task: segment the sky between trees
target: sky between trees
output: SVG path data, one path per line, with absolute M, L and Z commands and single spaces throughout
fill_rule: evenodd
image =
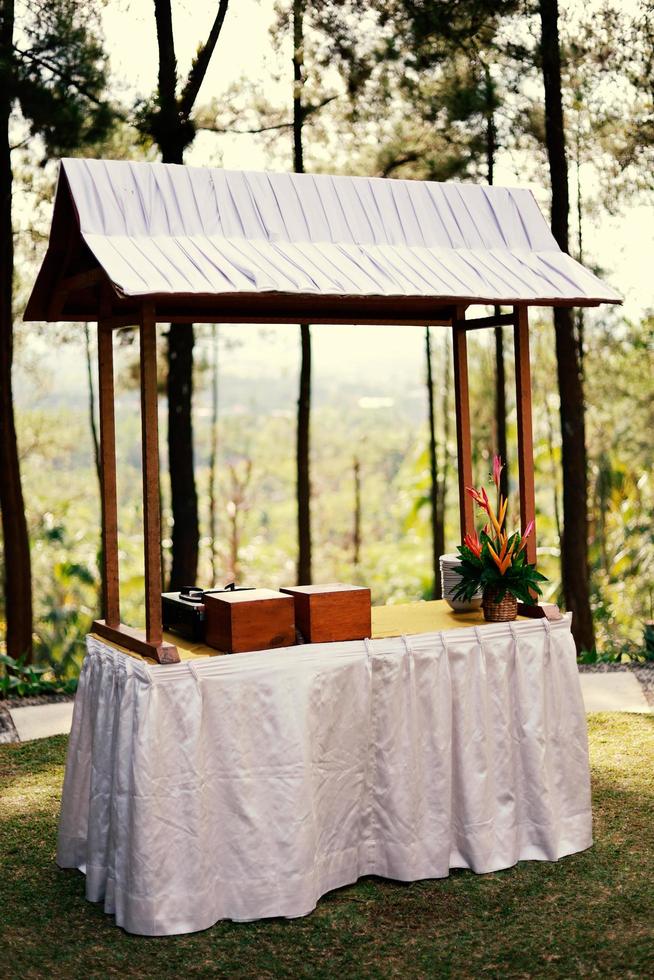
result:
M 229 7 L 216 55 L 211 61 L 198 104 L 221 98 L 240 77 L 244 77 L 272 102 L 287 103 L 292 76 L 290 37 L 283 40 L 279 54 L 273 48 L 269 31 L 274 18 L 274 0 L 235 0 Z M 585 215 L 585 235 L 588 257 L 603 267 L 606 279 L 624 296 L 626 316 L 636 318 L 653 305 L 650 259 L 654 245 L 654 205 L 639 202 L 626 205 L 613 217 L 602 208 L 597 216 Z M 101 12 L 106 46 L 110 58 L 111 90 L 118 103 L 131 104 L 135 97 L 144 96 L 156 87 L 157 57 L 152 0 L 111 0 Z M 260 138 L 243 135 L 218 135 L 200 131 L 185 156 L 187 164 L 214 165 L 237 169 L 291 169 L 291 133 L 277 140 L 277 158 L 272 162 Z M 178 69 L 182 77 L 188 69 L 199 40 L 205 36 L 215 13 L 213 5 L 184 0 L 173 4 Z M 544 169 L 542 180 L 529 180 L 520 153 L 499 150 L 494 183 L 503 186 L 529 186 L 546 214 L 549 200 L 549 177 Z M 561 0 L 561 16 L 574 19 L 576 14 L 598 5 L 599 0 Z M 334 352 L 326 349 L 323 354 L 337 367 L 340 331 L 333 331 Z M 333 166 L 323 165 L 320 169 L 348 172 L 348 159 L 334 156 Z M 243 331 L 246 358 L 257 353 L 250 345 L 257 343 L 253 332 Z M 591 194 L 595 177 L 590 167 L 583 165 L 582 182 Z M 379 332 L 375 343 L 393 350 L 393 361 L 397 356 L 397 344 Z M 575 220 L 574 182 L 571 177 L 571 223 Z M 336 73 L 327 81 L 337 90 L 341 87 Z M 389 355 L 379 350 L 379 367 L 383 366 Z M 634 0 L 621 0 L 625 10 L 634 7 Z M 414 362 L 410 344 L 406 355 Z

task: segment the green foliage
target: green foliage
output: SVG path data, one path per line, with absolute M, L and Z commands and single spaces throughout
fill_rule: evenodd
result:
M 75 151 L 82 145 L 93 143 L 105 136 L 114 121 L 114 111 L 103 96 L 107 80 L 107 67 L 99 32 L 97 5 L 87 0 L 49 0 L 28 5 L 26 19 L 21 25 L 26 41 L 15 44 L 11 59 L 0 66 L 0 82 L 4 82 L 13 99 L 18 101 L 23 115 L 33 133 L 37 133 L 44 139 L 48 152 L 58 154 Z
M 588 336 L 588 350 L 585 360 L 586 392 L 590 408 L 588 416 L 589 474 L 591 515 L 589 559 L 591 567 L 592 603 L 598 647 L 602 652 L 627 642 L 637 646 L 641 643 L 642 623 L 653 617 L 654 545 L 654 447 L 651 436 L 654 426 L 654 400 L 652 396 L 652 379 L 654 375 L 654 324 L 650 316 L 641 323 L 621 322 L 607 315 Z
M 642 643 L 632 641 L 614 642 L 607 646 L 601 651 L 594 649 L 590 651 L 584 651 L 578 658 L 580 663 L 587 664 L 614 663 L 641 663 L 654 661 L 654 623 L 648 622 L 643 625 Z
M 77 678 L 70 678 L 66 680 L 56 677 L 48 667 L 35 665 L 26 663 L 23 659 L 17 660 L 5 654 L 0 654 L 0 663 L 5 669 L 4 673 L 0 674 L 0 698 L 15 697 L 31 697 L 46 694 L 71 694 L 75 692 L 77 687 Z
M 508 568 L 502 573 L 493 559 L 490 549 L 494 544 L 493 540 L 482 530 L 480 537 L 482 555 L 478 556 L 466 545 L 459 546 L 458 551 L 462 562 L 455 570 L 462 580 L 454 595 L 456 599 L 470 601 L 479 590 L 490 589 L 497 590 L 497 601 L 501 602 L 507 592 L 526 604 L 535 604 L 532 591 L 540 595 L 542 591 L 539 583 L 546 580 L 545 576 L 537 571 L 535 565 L 528 563 L 524 549 L 514 556 Z M 507 551 L 516 550 L 519 546 L 521 537 L 520 532 L 516 532 L 507 540 Z
M 349 122 L 353 124 L 354 136 L 350 156 L 361 161 L 364 169 L 388 175 L 438 180 L 463 179 L 488 175 L 488 155 L 495 153 L 495 129 L 509 73 L 497 33 L 521 7 L 517 0 L 446 0 L 417 4 L 403 0 L 348 0 L 344 3 L 316 3 L 315 21 L 325 35 L 324 66 L 339 68 L 350 99 Z M 367 147 L 356 134 L 363 124 L 374 129 L 377 136 Z M 508 127 L 512 132 L 522 128 L 516 117 Z
M 654 622 L 649 622 L 644 625 L 644 634 L 643 638 L 644 642 L 643 648 L 644 652 L 644 656 L 646 660 L 654 661 Z
M 528 14 L 511 21 L 516 2 L 328 2 L 307 6 L 304 95 L 308 106 L 318 106 L 338 92 L 333 67 L 341 68 L 347 94 L 356 97 L 360 125 L 349 127 L 341 98 L 306 118 L 307 152 L 313 167 L 434 178 L 485 176 L 484 154 L 490 113 L 496 115 L 499 166 L 516 165 L 518 183 L 535 176 L 541 162 L 542 104 L 531 90 L 539 69 Z M 583 340 L 589 470 L 590 550 L 593 613 L 598 657 L 635 657 L 644 618 L 651 615 L 650 583 L 654 578 L 654 500 L 652 319 L 632 324 L 602 310 L 586 313 Z M 331 379 L 332 391 L 317 396 L 314 414 L 314 528 L 317 575 L 371 583 L 375 602 L 413 600 L 429 590 L 429 481 L 422 416 L 395 408 L 362 421 L 352 406 L 352 392 Z M 73 672 L 83 652 L 82 638 L 99 604 L 94 570 L 99 514 L 82 413 L 66 389 L 66 411 L 53 409 L 67 387 L 60 376 L 42 396 L 46 409 L 32 412 L 19 404 L 22 462 L 33 547 L 35 616 L 39 631 L 38 658 Z M 570 151 L 583 176 L 582 201 L 586 249 L 596 229 L 597 207 L 651 183 L 652 168 L 635 165 L 651 157 L 651 14 L 639 0 L 634 16 L 609 3 L 601 11 L 561 10 L 564 95 Z M 92 139 L 103 126 L 104 62 L 95 2 L 37 0 L 21 7 L 20 51 L 0 64 L 1 82 L 20 101 L 33 133 L 43 132 L 50 151 L 74 151 L 76 141 Z M 242 516 L 241 563 L 244 578 L 266 584 L 290 583 L 294 577 L 293 378 L 275 404 L 276 418 L 266 408 L 245 406 L 253 375 L 248 374 L 219 424 L 220 473 L 249 430 L 257 430 L 248 452 L 254 462 L 249 508 Z M 539 568 L 548 576 L 545 599 L 560 602 L 561 462 L 554 345 L 550 322 L 531 320 Z M 130 401 L 121 421 L 121 599 L 126 621 L 141 625 L 142 593 L 138 412 Z M 487 464 L 484 448 L 493 442 L 493 353 L 482 330 L 469 336 L 474 472 L 477 477 Z M 237 83 L 242 97 L 228 128 L 251 129 L 263 121 L 279 127 L 260 137 L 288 144 L 287 107 L 269 107 L 257 79 L 247 88 Z M 351 565 L 352 501 L 349 440 L 352 430 L 361 443 L 364 500 L 362 561 L 357 569 Z M 458 534 L 453 445 L 442 452 L 449 461 L 447 536 L 450 551 Z M 227 574 L 226 523 L 227 482 L 219 486 L 217 555 Z M 506 358 L 510 460 L 516 458 L 511 341 L 507 340 Z M 197 418 L 198 483 L 206 500 L 207 427 Z M 37 386 L 47 371 L 18 329 L 19 360 L 34 358 L 28 381 Z M 143 127 L 153 129 L 157 102 L 144 102 L 136 112 Z M 170 554 L 170 516 L 164 479 L 164 561 Z M 204 115 L 207 129 L 216 128 L 220 94 Z M 16 277 L 31 286 L 34 268 L 25 260 Z M 203 537 L 200 579 L 208 582 L 207 540 Z M 140 152 L 137 144 L 116 146 L 111 155 L 125 156 Z M 36 228 L 34 209 L 23 204 L 18 211 Z M 395 394 L 391 375 L 381 381 L 384 394 Z M 596 174 L 612 173 L 595 192 Z M 610 170 L 606 156 L 620 163 L 620 174 Z M 43 474 L 66 474 L 65 480 L 43 480 Z M 61 336 L 61 329 L 48 324 L 48 337 Z M 237 428 L 231 411 L 241 412 L 243 425 Z M 511 497 L 517 494 L 514 464 Z M 37 139 L 31 153 L 43 152 Z
M 429 595 L 431 580 L 429 507 L 415 505 L 428 497 L 429 475 L 423 361 L 417 356 L 414 375 L 367 378 L 352 354 L 348 371 L 356 380 L 320 369 L 313 415 L 313 522 L 316 581 L 353 581 L 371 586 L 375 604 L 413 601 Z M 598 656 L 628 644 L 635 650 L 641 643 L 643 622 L 651 618 L 653 450 L 650 435 L 653 423 L 646 323 L 624 326 L 600 313 L 588 325 L 589 350 L 585 362 L 591 478 L 591 559 Z M 18 419 L 32 553 L 38 662 L 45 665 L 65 660 L 64 678 L 75 673 L 83 655 L 83 638 L 99 609 L 96 563 L 99 540 L 99 500 L 87 419 L 80 337 L 79 359 L 67 351 L 55 364 L 37 357 L 29 360 L 30 403 L 19 406 Z M 218 438 L 217 539 L 217 581 L 229 581 L 227 462 L 244 453 L 253 460 L 248 509 L 240 514 L 242 581 L 275 588 L 295 584 L 295 370 L 268 371 L 277 345 L 289 346 L 288 327 L 261 332 L 250 327 L 257 340 L 256 365 L 244 376 L 240 367 L 241 348 L 223 350 Z M 541 584 L 545 601 L 559 600 L 559 540 L 555 515 L 560 476 L 555 366 L 551 325 L 534 319 L 532 330 L 538 567 L 549 581 Z M 134 356 L 131 347 L 116 346 L 118 476 L 122 617 L 133 626 L 143 626 L 143 583 L 138 395 L 125 376 Z M 492 336 L 475 330 L 469 348 L 474 482 L 479 485 L 489 472 L 487 448 L 492 442 Z M 211 585 L 208 531 L 208 464 L 211 446 L 209 379 L 200 373 L 194 399 L 196 470 L 201 507 L 200 584 Z M 439 391 L 439 456 L 448 469 L 445 552 L 455 551 L 459 536 L 454 424 L 450 405 L 450 430 L 445 451 L 445 413 Z M 353 447 L 362 462 L 362 547 L 359 567 L 353 566 Z M 516 434 L 512 359 L 507 352 L 509 409 L 510 513 L 517 513 Z M 438 343 L 434 354 L 435 376 L 441 389 L 451 368 L 451 352 Z M 170 515 L 167 480 L 162 480 L 164 560 L 170 559 Z M 612 470 L 610 495 L 601 495 L 595 476 L 604 457 Z M 358 407 L 362 394 L 391 396 L 395 403 L 376 409 Z M 198 326 L 196 348 L 201 362 L 210 341 L 209 328 Z M 22 353 L 16 375 L 23 386 L 28 378 Z M 598 521 L 600 499 L 609 500 L 603 527 Z M 246 336 L 244 328 L 225 328 L 225 338 Z M 317 345 L 331 328 L 315 327 Z M 608 573 L 604 571 L 601 540 L 605 540 Z M 397 344 L 413 336 L 397 329 Z
M 76 676 L 84 654 L 85 644 L 84 638 L 91 625 L 97 600 L 98 581 L 97 574 L 88 564 L 73 557 L 76 551 L 75 543 L 63 524 L 46 515 L 46 520 L 33 534 L 35 557 L 44 545 L 51 557 L 48 578 L 40 580 L 41 592 L 38 598 L 38 618 L 35 630 L 35 662 L 48 665 L 46 669 L 52 670 L 58 680 Z M 51 561 L 56 554 L 59 560 Z

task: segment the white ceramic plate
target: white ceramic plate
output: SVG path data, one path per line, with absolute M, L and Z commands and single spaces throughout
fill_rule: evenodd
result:
M 482 602 L 482 596 L 475 596 L 470 602 L 456 600 L 445 596 L 447 603 L 454 611 L 459 612 L 474 611 L 480 609 Z

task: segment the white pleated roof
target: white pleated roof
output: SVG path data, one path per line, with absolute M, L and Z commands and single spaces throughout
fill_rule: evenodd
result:
M 618 294 L 558 247 L 530 190 L 481 185 L 338 176 L 240 171 L 125 161 L 64 159 L 61 166 L 69 186 L 83 239 L 118 291 L 125 296 L 265 293 L 448 298 L 486 303 L 621 302 Z

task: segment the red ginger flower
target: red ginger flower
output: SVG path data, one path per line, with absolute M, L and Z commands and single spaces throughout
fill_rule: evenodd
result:
M 471 498 L 484 510 L 488 513 L 490 505 L 485 489 L 482 487 L 479 491 L 471 487 L 466 487 L 466 491 Z
M 464 543 L 477 558 L 481 558 L 482 547 L 475 529 L 472 533 L 467 533 L 464 537 Z
M 518 554 L 523 550 L 527 543 L 527 539 L 532 531 L 534 527 L 534 519 L 530 520 L 521 537 L 521 538 L 517 553 Z

